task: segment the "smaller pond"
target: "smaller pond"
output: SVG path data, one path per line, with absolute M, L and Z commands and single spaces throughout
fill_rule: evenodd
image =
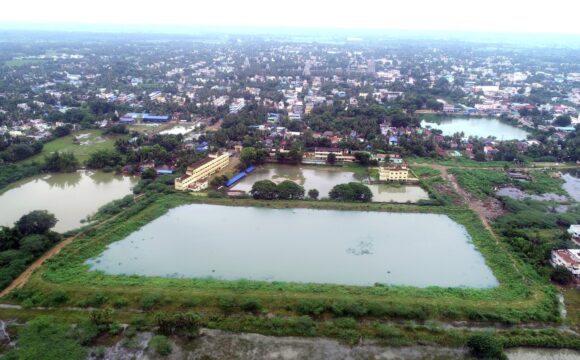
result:
M 351 182 L 358 182 L 362 181 L 352 172 L 338 167 L 296 166 L 271 164 L 267 164 L 258 168 L 251 174 L 234 185 L 231 189 L 249 192 L 255 182 L 268 179 L 273 181 L 279 183 L 285 180 L 290 180 L 299 184 L 305 188 L 306 193 L 311 189 L 316 189 L 320 192 L 320 197 L 327 197 L 332 188 L 336 185 Z M 429 195 L 421 186 L 411 185 L 372 184 L 374 185 L 367 185 L 373 193 L 373 201 L 378 202 L 396 202 L 400 203 L 411 202 L 416 202 L 420 200 L 429 200 Z
M 526 140 L 528 133 L 521 128 L 503 122 L 495 118 L 481 118 L 459 117 L 438 117 L 436 118 L 430 118 L 421 122 L 421 126 L 425 128 L 428 126 L 434 129 L 442 130 L 443 135 L 454 135 L 452 134 L 463 132 L 466 137 L 472 136 L 479 137 L 494 137 L 499 140 Z
M 562 172 L 562 178 L 565 182 L 563 185 L 563 187 L 572 198 L 576 201 L 580 202 L 580 169 L 575 169 L 573 170 L 567 170 Z
M 102 206 L 113 200 L 121 198 L 131 193 L 131 188 L 137 183 L 138 178 L 120 176 L 110 173 L 83 171 L 70 173 L 41 175 L 21 180 L 9 186 L 0 196 L 0 226 L 11 226 L 23 215 L 35 210 L 46 210 L 54 214 L 58 220 L 54 230 L 60 232 L 71 230 L 81 226 L 81 221 L 98 210 Z
M 185 135 L 195 130 L 195 126 L 187 126 L 189 127 L 181 126 L 176 126 L 172 128 L 167 130 L 165 130 L 160 132 L 161 135 Z
M 378 283 L 424 287 L 429 286 L 486 288 L 497 286 L 497 281 L 481 255 L 474 246 L 465 228 L 444 215 L 300 209 L 277 209 L 204 205 L 186 205 L 171 210 L 165 215 L 151 222 L 122 240 L 111 244 L 99 257 L 87 261 L 92 270 L 99 270 L 109 274 L 134 274 L 148 276 L 199 278 L 212 278 L 224 280 L 248 279 L 253 280 L 369 286 Z
M 540 195 L 534 194 L 529 194 L 517 188 L 513 187 L 505 187 L 496 191 L 496 196 L 503 196 L 511 198 L 517 200 L 522 200 L 529 199 L 537 201 L 546 201 L 563 202 L 567 202 L 570 200 L 565 196 L 552 193 L 545 193 Z

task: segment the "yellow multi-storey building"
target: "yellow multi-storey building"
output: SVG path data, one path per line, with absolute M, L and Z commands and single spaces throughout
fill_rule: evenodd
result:
M 192 191 L 199 191 L 207 188 L 208 178 L 212 175 L 223 169 L 229 165 L 229 154 L 227 153 L 220 155 L 211 155 L 206 158 L 195 163 L 188 167 L 185 175 L 175 179 L 175 189 L 181 191 L 191 190 Z
M 336 161 L 340 163 L 345 162 L 353 162 L 356 160 L 354 156 L 347 153 L 344 150 L 331 148 L 315 148 L 315 152 L 314 152 L 312 157 L 316 160 L 321 161 L 326 161 L 330 153 L 332 153 L 336 156 Z
M 404 182 L 408 181 L 409 177 L 409 169 L 404 164 L 400 166 L 383 166 L 379 168 L 379 181 L 397 181 Z

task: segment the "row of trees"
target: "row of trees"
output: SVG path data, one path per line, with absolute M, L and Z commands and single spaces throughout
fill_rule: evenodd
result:
M 289 180 L 286 180 L 277 185 L 272 180 L 261 180 L 254 183 L 250 192 L 254 199 L 265 200 L 273 200 L 277 199 L 284 200 L 300 200 L 304 199 L 305 191 L 303 187 Z
M 305 191 L 303 187 L 289 180 L 286 180 L 277 185 L 272 180 L 263 180 L 255 182 L 250 192 L 254 199 L 263 200 L 273 200 L 277 199 L 286 200 L 300 200 L 304 199 Z M 373 194 L 369 187 L 363 184 L 355 182 L 337 185 L 330 191 L 329 195 L 330 199 L 337 201 L 358 202 L 368 202 L 372 201 Z M 319 193 L 315 188 L 308 191 L 308 197 L 313 200 L 318 199 Z
M 329 194 L 330 199 L 338 201 L 361 202 L 371 202 L 373 196 L 372 192 L 369 187 L 363 184 L 355 182 L 351 182 L 346 184 L 340 184 L 333 187 Z

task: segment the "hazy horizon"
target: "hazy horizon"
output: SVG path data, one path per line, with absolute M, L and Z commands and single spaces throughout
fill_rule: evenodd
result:
M 82 27 L 105 28 L 151 28 L 154 32 L 160 29 L 224 28 L 235 29 L 315 29 L 383 31 L 418 31 L 467 32 L 497 34 L 505 33 L 522 34 L 551 34 L 580 36 L 580 29 L 577 25 L 577 15 L 580 9 L 580 3 L 573 3 L 563 0 L 551 0 L 549 8 L 496 0 L 489 0 L 484 4 L 477 5 L 475 10 L 468 11 L 465 2 L 457 0 L 440 0 L 436 2 L 409 0 L 404 3 L 378 3 L 367 0 L 362 0 L 351 6 L 340 7 L 318 2 L 296 0 L 282 10 L 272 7 L 269 2 L 254 0 L 243 1 L 222 0 L 218 7 L 211 2 L 182 3 L 177 0 L 166 0 L 162 3 L 148 6 L 147 2 L 121 2 L 110 0 L 102 0 L 87 9 L 81 2 L 69 0 L 56 0 L 49 2 L 34 0 L 26 2 L 11 2 L 3 5 L 3 11 L 0 15 L 0 28 L 7 29 L 71 29 Z

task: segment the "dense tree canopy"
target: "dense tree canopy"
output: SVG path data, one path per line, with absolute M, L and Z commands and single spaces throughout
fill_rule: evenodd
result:
M 341 201 L 368 202 L 372 201 L 373 195 L 371 191 L 366 185 L 360 183 L 354 182 L 346 184 L 341 184 L 337 185 L 330 191 L 329 196 L 331 199 Z
M 21 234 L 25 236 L 32 234 L 46 234 L 50 229 L 56 225 L 57 221 L 56 217 L 53 214 L 49 213 L 45 210 L 35 210 L 23 216 L 15 223 L 15 227 L 19 232 Z
M 61 152 L 63 153 L 57 151 L 49 155 L 45 156 L 44 170 L 51 172 L 72 172 L 77 170 L 79 166 L 79 162 L 75 156 L 72 152 Z
M 290 180 L 286 180 L 281 183 L 277 185 L 277 195 L 279 199 L 288 200 L 300 200 L 304 198 L 305 191 L 303 187 Z

